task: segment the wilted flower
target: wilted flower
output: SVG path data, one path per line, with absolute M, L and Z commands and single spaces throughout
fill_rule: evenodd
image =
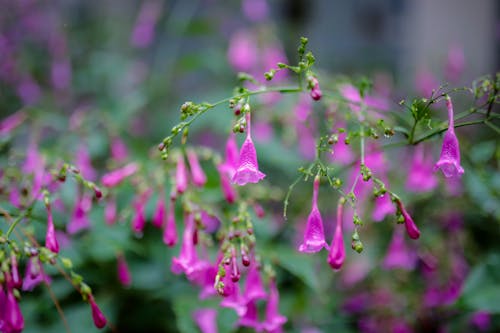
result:
M 442 148 L 440 158 L 436 164 L 433 170 L 441 169 L 441 170 L 446 178 L 455 177 L 460 177 L 464 172 L 464 171 L 460 164 L 460 153 L 458 140 L 455 134 L 454 129 L 454 121 L 453 108 L 451 100 L 448 95 L 446 98 L 446 103 L 448 111 L 449 123 L 448 129 L 444 136 Z

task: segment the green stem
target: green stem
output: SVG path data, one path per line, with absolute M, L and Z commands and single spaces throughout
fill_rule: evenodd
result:
M 290 185 L 284 200 L 284 204 L 283 215 L 284 220 L 287 220 L 287 210 L 289 203 L 289 198 L 293 189 L 303 177 L 302 173 L 294 182 Z
M 415 145 L 428 139 L 434 136 L 446 131 L 448 128 L 447 126 L 446 128 L 442 128 L 437 130 L 435 130 L 414 141 L 412 144 Z M 488 121 L 483 119 L 484 120 L 479 120 L 466 122 L 455 124 L 454 128 L 463 127 L 473 125 L 486 123 Z

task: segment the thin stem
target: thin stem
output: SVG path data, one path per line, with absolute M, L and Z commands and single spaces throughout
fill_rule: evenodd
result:
M 364 131 L 364 127 L 362 124 L 360 127 L 360 148 L 361 160 L 361 164 L 364 165 L 365 161 L 365 140 Z
M 415 145 L 428 139 L 434 136 L 446 131 L 448 128 L 449 127 L 443 128 L 434 131 L 425 135 L 417 140 L 413 141 L 413 145 Z M 465 122 L 457 124 L 454 125 L 454 128 L 462 127 L 479 124 L 487 123 L 487 120 L 483 119 L 481 120 L 480 120 Z
M 284 205 L 283 216 L 284 220 L 287 220 L 287 210 L 289 203 L 289 198 L 293 189 L 303 177 L 302 173 L 294 182 L 290 185 L 284 200 Z
M 488 126 L 495 131 L 500 134 L 500 128 L 492 123 L 488 120 L 485 120 L 484 123 Z
M 63 311 L 51 287 L 50 288 L 50 284 L 45 281 L 44 282 L 44 283 L 49 293 L 50 297 L 56 308 L 58 313 L 60 316 L 63 322 L 66 332 L 71 333 L 71 331 Z

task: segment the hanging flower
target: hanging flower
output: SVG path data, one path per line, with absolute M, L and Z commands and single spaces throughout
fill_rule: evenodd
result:
M 67 231 L 70 235 L 78 233 L 79 231 L 87 229 L 91 227 L 91 225 L 87 214 L 90 210 L 92 206 L 92 197 L 87 194 L 81 194 L 79 198 L 77 199 L 75 207 L 70 221 L 66 227 Z
M 164 221 L 166 216 L 166 212 L 165 201 L 163 195 L 163 191 L 160 191 L 157 201 L 156 206 L 155 212 L 153 216 L 152 221 L 153 226 L 157 227 L 158 228 L 162 228 L 164 224 Z
M 269 295 L 267 303 L 266 312 L 266 317 L 264 323 L 262 324 L 265 330 L 272 332 L 281 328 L 282 325 L 286 323 L 287 318 L 279 314 L 279 310 L 278 306 L 279 302 L 279 294 L 277 289 L 275 280 L 271 279 L 269 283 Z
M 433 172 L 432 168 L 433 168 L 432 164 L 424 158 L 424 145 L 418 145 L 415 152 L 409 172 L 407 177 L 406 186 L 407 189 L 414 192 L 425 192 L 433 190 L 438 184 L 437 179 Z
M 396 202 L 398 213 L 401 214 L 403 220 L 408 234 L 410 238 L 414 239 L 418 239 L 420 235 L 420 232 L 413 220 L 406 210 L 400 199 L 396 198 Z
M 189 162 L 193 184 L 198 187 L 203 187 L 207 181 L 207 178 L 204 172 L 199 163 L 199 162 L 198 158 L 196 154 L 193 150 L 187 150 L 187 158 Z
M 93 295 L 89 295 L 89 300 L 88 298 L 91 308 L 92 315 L 93 321 L 95 326 L 100 329 L 107 325 L 107 320 L 106 318 L 96 303 L 94 299 Z
M 217 323 L 216 321 L 217 313 L 216 309 L 206 308 L 196 310 L 193 314 L 193 318 L 202 333 L 217 333 Z
M 176 172 L 175 181 L 177 193 L 181 194 L 184 193 L 187 188 L 188 184 L 188 177 L 185 163 L 183 154 L 179 153 L 177 161 L 177 165 Z
M 145 211 L 145 207 L 150 196 L 153 190 L 147 190 L 139 195 L 136 199 L 134 203 L 134 215 L 132 219 L 131 226 L 133 231 L 137 233 L 141 233 L 145 226 L 146 220 Z
M 243 294 L 243 298 L 248 302 L 253 301 L 260 299 L 265 299 L 267 295 L 261 280 L 260 273 L 258 266 L 258 263 L 254 260 L 251 264 L 246 278 L 245 285 L 245 289 Z
M 164 227 L 163 237 L 163 241 L 167 246 L 172 247 L 176 245 L 177 243 L 177 235 L 175 217 L 175 199 L 172 199 L 171 202 L 170 208 L 167 213 L 166 223 Z
M 243 316 L 241 316 L 237 323 L 238 326 L 245 327 L 253 328 L 256 332 L 260 332 L 262 329 L 262 325 L 259 321 L 258 314 L 258 310 L 254 300 L 248 302 L 246 307 L 246 311 Z
M 3 328 L 5 332 L 21 332 L 24 328 L 24 319 L 18 303 L 13 292 L 13 288 L 7 287 L 7 293 L 4 311 L 3 316 L 4 324 L 4 328 Z M 3 292 L 0 288 L 0 293 L 4 293 Z
M 304 235 L 303 243 L 299 246 L 298 251 L 306 253 L 312 253 L 320 251 L 324 247 L 329 249 L 328 245 L 325 241 L 322 217 L 321 216 L 317 204 L 320 181 L 320 177 L 316 176 L 314 180 L 313 187 L 312 209 L 307 221 L 306 229 Z
M 45 241 L 45 247 L 49 249 L 51 251 L 55 253 L 59 253 L 59 246 L 55 233 L 55 229 L 53 221 L 52 213 L 50 204 L 47 204 L 46 207 L 48 220 L 47 225 L 47 229 Z
M 455 134 L 454 129 L 454 119 L 453 108 L 451 100 L 448 95 L 446 98 L 446 103 L 448 111 L 449 123 L 448 129 L 444 136 L 442 148 L 440 158 L 435 165 L 434 170 L 441 169 L 441 170 L 446 178 L 456 178 L 461 176 L 464 172 L 464 171 L 460 164 L 460 153 L 458 140 Z
M 394 269 L 399 268 L 407 270 L 411 270 L 415 267 L 416 261 L 416 257 L 414 253 L 406 246 L 404 237 L 403 236 L 403 229 L 397 225 L 393 233 L 392 239 L 390 243 L 388 248 L 387 253 L 383 261 L 382 266 L 387 269 Z
M 47 283 L 50 283 L 50 278 L 44 273 L 42 265 L 37 257 L 31 257 L 28 261 L 26 267 L 25 273 L 22 286 L 22 291 L 31 291 L 39 284 L 44 281 Z
M 129 177 L 135 173 L 138 169 L 138 165 L 135 163 L 130 163 L 121 168 L 115 170 L 105 174 L 101 180 L 102 184 L 106 187 L 114 187 L 118 185 L 125 179 Z
M 232 182 L 242 186 L 248 183 L 257 183 L 265 177 L 265 174 L 259 171 L 256 152 L 251 136 L 250 116 L 250 112 L 246 113 L 247 132 L 247 136 L 240 150 L 239 158 L 239 162 L 235 173 L 232 179 Z
M 337 205 L 337 222 L 334 235 L 332 242 L 331 249 L 328 256 L 328 262 L 330 266 L 334 269 L 340 269 L 345 259 L 345 250 L 343 236 L 342 225 L 342 221 L 344 202 L 342 198 Z
M 119 282 L 125 287 L 127 287 L 131 285 L 132 281 L 131 275 L 125 256 L 121 253 L 120 252 L 117 256 L 117 274 Z

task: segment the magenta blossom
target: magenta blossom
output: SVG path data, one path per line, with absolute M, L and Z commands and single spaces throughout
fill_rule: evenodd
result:
M 240 288 L 238 283 L 233 282 L 230 276 L 230 266 L 225 264 L 226 274 L 222 280 L 224 287 L 218 292 L 224 297 L 220 304 L 221 307 L 232 308 L 239 316 L 243 316 L 247 310 L 247 305 L 245 300 L 240 293 Z
M 306 228 L 304 235 L 303 243 L 299 246 L 298 251 L 306 253 L 312 253 L 320 251 L 324 247 L 329 250 L 329 247 L 325 240 L 324 234 L 323 223 L 322 218 L 317 205 L 320 181 L 320 177 L 316 176 L 314 180 L 313 187 L 312 209 L 308 218 Z
M 382 266 L 387 269 L 395 269 L 399 268 L 407 270 L 412 270 L 415 266 L 416 262 L 416 258 L 415 254 L 406 246 L 403 231 L 404 230 L 397 225 L 393 233 L 393 236 L 391 241 L 386 255 L 383 262 Z
M 197 309 L 193 314 L 193 318 L 200 329 L 201 333 L 217 333 L 217 321 L 216 323 L 217 312 L 215 309 L 209 308 Z
M 407 177 L 406 188 L 411 191 L 416 192 L 425 192 L 433 190 L 437 186 L 438 182 L 436 177 L 433 172 L 433 168 L 432 164 L 424 158 L 424 145 L 417 145 L 416 149 L 410 170 Z
M 5 301 L 5 307 L 3 310 L 3 326 L 5 326 L 1 329 L 5 332 L 21 332 L 24 328 L 24 319 L 17 300 L 14 295 L 12 288 L 7 287 L 7 293 Z M 4 294 L 3 291 L 0 287 L 0 293 Z
M 163 241 L 167 246 L 172 247 L 176 245 L 178 236 L 177 235 L 175 217 L 175 199 L 172 199 L 171 202 L 170 208 L 167 213 L 166 223 L 165 223 L 163 235 Z
M 313 100 L 317 101 L 321 99 L 322 97 L 322 92 L 319 85 L 317 78 L 313 77 L 312 77 L 309 84 L 310 86 L 310 95 Z
M 460 164 L 460 153 L 458 140 L 455 134 L 454 129 L 454 121 L 453 108 L 451 100 L 448 95 L 446 98 L 446 103 L 448 111 L 449 123 L 448 129 L 444 136 L 442 148 L 440 158 L 436 164 L 433 170 L 441 169 L 441 170 L 446 178 L 456 178 L 461 176 L 464 172 L 464 171 Z
M 245 30 L 241 30 L 236 32 L 230 37 L 228 51 L 227 55 L 229 62 L 233 68 L 237 71 L 250 72 L 255 66 L 257 62 L 257 44 L 253 35 L 250 31 Z
M 11 132 L 23 122 L 27 117 L 27 116 L 24 112 L 20 111 L 17 112 L 7 117 L 0 122 L 0 136 L 8 135 Z
M 242 186 L 248 183 L 257 183 L 265 177 L 265 174 L 259 171 L 256 152 L 251 136 L 250 115 L 249 111 L 246 113 L 247 131 L 247 136 L 240 150 L 239 158 L 239 162 L 234 175 L 232 179 L 232 182 Z
M 157 200 L 156 207 L 152 220 L 152 224 L 156 227 L 158 228 L 162 228 L 163 227 L 166 216 L 166 212 L 165 201 L 163 195 L 163 191 L 160 191 L 159 195 Z
M 115 170 L 104 175 L 103 176 L 101 180 L 102 184 L 106 187 L 113 187 L 118 185 L 125 179 L 129 177 L 135 173 L 138 169 L 138 165 L 135 163 L 130 163 L 123 167 Z
M 36 286 L 42 282 L 50 283 L 50 278 L 44 273 L 42 265 L 37 257 L 32 257 L 27 261 L 26 269 L 23 281 L 22 288 L 23 291 L 32 291 Z
M 107 325 L 107 320 L 106 318 L 96 303 L 94 299 L 93 295 L 89 295 L 89 303 L 91 307 L 92 316 L 93 320 L 95 326 L 100 329 Z
M 243 316 L 241 316 L 237 324 L 238 326 L 245 327 L 253 328 L 256 332 L 261 332 L 262 330 L 262 325 L 259 321 L 258 314 L 258 310 L 254 300 L 248 302 L 246 307 L 246 311 Z
M 278 306 L 279 300 L 279 294 L 277 289 L 275 280 L 271 279 L 269 283 L 269 295 L 267 303 L 266 312 L 266 317 L 264 323 L 263 321 L 263 326 L 266 331 L 273 332 L 280 329 L 286 322 L 287 318 L 279 314 L 279 310 Z
M 91 227 L 91 225 L 87 214 L 90 210 L 92 206 L 92 196 L 87 194 L 83 194 L 76 202 L 72 217 L 71 217 L 70 221 L 66 227 L 67 231 L 70 235 L 78 233 L 79 231 L 87 229 Z
M 265 20 L 268 16 L 269 8 L 267 0 L 242 0 L 242 10 L 246 17 L 250 20 L 256 22 Z
M 337 222 L 335 231 L 334 236 L 332 242 L 331 249 L 328 256 L 328 262 L 331 267 L 336 270 L 341 268 L 345 259 L 345 249 L 343 237 L 342 226 L 342 221 L 344 202 L 340 201 L 337 206 Z
M 198 157 L 197 157 L 196 153 L 192 150 L 187 150 L 187 158 L 189 162 L 193 184 L 198 187 L 203 187 L 207 181 L 207 178 L 204 172 L 199 163 Z
M 150 189 L 140 194 L 135 200 L 133 205 L 134 207 L 134 213 L 131 224 L 132 230 L 137 233 L 141 233 L 145 227 L 146 221 L 145 211 L 145 207 L 150 196 L 153 191 Z
M 410 215 L 409 215 L 401 201 L 398 199 L 396 199 L 396 202 L 398 210 L 401 214 L 404 220 L 405 227 L 407 231 L 408 236 L 413 239 L 418 239 L 420 235 L 420 232 Z
M 107 201 L 105 207 L 104 216 L 105 214 L 105 220 L 108 225 L 111 225 L 115 223 L 117 219 L 117 212 L 116 201 L 113 197 L 109 197 Z
M 246 277 L 244 295 L 243 293 L 243 298 L 248 302 L 260 299 L 265 299 L 267 295 L 261 280 L 260 273 L 257 262 L 252 262 Z
M 114 160 L 118 162 L 122 162 L 123 161 L 127 158 L 128 154 L 127 147 L 125 143 L 118 137 L 116 137 L 112 139 L 111 148 L 111 155 Z
M 132 280 L 131 274 L 125 257 L 125 256 L 121 253 L 117 255 L 117 273 L 118 281 L 125 287 L 131 286 Z
M 48 220 L 47 225 L 47 229 L 45 241 L 45 247 L 49 249 L 51 251 L 55 253 L 59 253 L 59 246 L 55 233 L 55 229 L 53 221 L 52 213 L 50 204 L 49 203 L 46 207 Z
M 177 193 L 181 194 L 184 193 L 188 186 L 188 176 L 183 154 L 181 152 L 178 156 L 177 163 L 175 179 L 175 181 Z

